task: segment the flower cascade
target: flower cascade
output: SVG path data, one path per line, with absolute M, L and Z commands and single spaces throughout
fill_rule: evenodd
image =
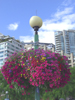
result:
M 37 86 L 41 87 L 43 86 L 47 92 L 48 89 L 49 90 L 61 87 L 63 87 L 68 83 L 66 82 L 70 81 L 70 77 L 69 75 L 71 74 L 70 71 L 68 63 L 67 64 L 68 58 L 65 56 L 61 56 L 60 54 L 51 52 L 50 50 L 48 51 L 47 49 L 46 51 L 42 49 L 36 49 L 38 50 L 30 49 L 30 50 L 22 52 L 16 53 L 15 53 L 10 57 L 8 57 L 6 61 L 1 70 L 2 73 L 8 84 L 10 84 L 10 88 L 14 88 L 14 82 L 16 82 L 20 87 L 25 89 L 25 91 L 28 91 L 28 88 L 29 90 L 31 86 L 32 88 Z M 28 94 L 30 94 L 29 92 Z M 26 92 L 25 93 L 26 95 Z

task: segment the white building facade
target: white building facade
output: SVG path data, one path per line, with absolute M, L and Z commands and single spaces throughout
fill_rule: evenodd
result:
M 10 36 L 4 36 L 4 35 L 0 33 L 0 70 L 3 65 L 4 65 L 5 59 L 6 58 L 10 55 L 14 53 L 16 50 L 17 52 L 20 51 L 22 49 L 24 49 L 24 43 L 19 41 L 20 40 L 15 40 L 15 38 L 11 38 Z

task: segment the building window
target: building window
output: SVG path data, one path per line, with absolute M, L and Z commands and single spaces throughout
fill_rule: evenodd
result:
M 7 48 L 9 48 L 8 46 Z
M 7 56 L 7 54 L 4 55 Z
M 9 54 L 5 54 L 5 56 L 9 56 Z
M 0 52 L 0 54 L 5 53 L 3 52 L 4 51 Z
M 14 45 L 10 45 L 13 47 L 14 47 Z
M 21 44 L 20 47 L 22 47 Z
M 6 44 L 11 45 L 9 43 Z
M 16 49 L 20 49 L 18 48 L 16 47 Z
M 4 46 L 0 46 L 0 49 L 4 49 Z
M 5 53 L 7 53 L 7 50 L 5 50 Z
M 5 44 L 6 46 L 6 43 Z
M 71 63 L 70 59 L 69 61 L 68 59 L 68 63 Z
M 3 59 L 0 59 L 0 61 L 3 61 Z
M 3 55 L 0 55 L 0 57 L 3 57 Z
M 3 65 L 3 63 L 0 64 Z
M 6 51 L 9 52 L 9 50 Z
M 10 49 L 13 50 L 14 52 L 14 49 Z

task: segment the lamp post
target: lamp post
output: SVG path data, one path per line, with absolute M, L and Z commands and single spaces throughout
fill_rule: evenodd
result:
M 30 26 L 34 29 L 35 33 L 34 40 L 35 44 L 34 48 L 37 49 L 38 49 L 38 44 L 39 40 L 38 35 L 38 31 L 37 33 L 38 29 L 42 26 L 42 22 L 43 23 L 41 18 L 37 16 L 32 16 L 30 20 Z M 38 85 L 35 89 L 35 100 L 40 100 L 40 96 L 39 87 Z

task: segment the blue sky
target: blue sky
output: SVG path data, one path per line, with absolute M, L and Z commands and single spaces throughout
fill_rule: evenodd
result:
M 38 16 L 42 19 L 43 23 L 42 27 L 40 28 L 38 33 L 39 35 L 39 42 L 46 43 L 51 43 L 55 44 L 54 33 L 54 31 L 59 31 L 57 30 L 63 31 L 61 30 L 75 29 L 75 0 L 0 0 L 0 33 L 5 34 L 3 35 L 8 35 L 12 37 L 15 37 L 15 39 L 19 39 L 20 41 L 29 42 L 34 41 L 34 32 L 29 23 L 29 21 L 32 16 L 36 16 L 36 9 L 37 11 L 37 16 Z

